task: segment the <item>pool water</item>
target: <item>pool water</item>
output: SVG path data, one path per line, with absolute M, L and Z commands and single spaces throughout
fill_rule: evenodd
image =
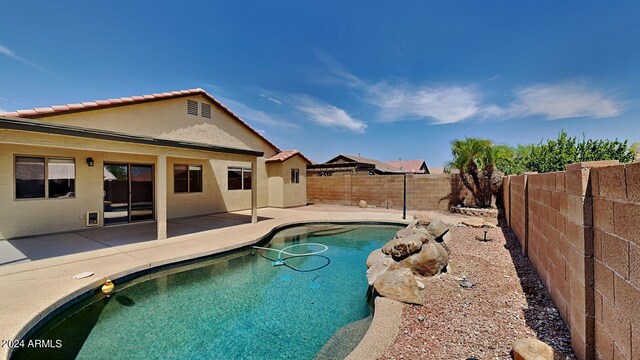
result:
M 327 246 L 329 250 L 315 256 L 288 258 L 283 266 L 274 266 L 272 260 L 277 259 L 279 253 L 262 250 L 243 250 L 219 257 L 149 274 L 116 286 L 116 292 L 108 297 L 98 294 L 71 307 L 50 320 L 31 335 L 30 339 L 62 339 L 61 349 L 22 349 L 13 353 L 13 358 L 144 359 L 314 359 L 333 334 L 345 326 L 368 317 L 372 312 L 367 302 L 366 259 L 369 253 L 391 239 L 399 227 L 384 225 L 309 225 L 290 228 L 276 233 L 268 244 L 262 246 L 280 249 L 292 244 L 319 243 Z M 298 246 L 288 251 L 299 253 L 318 251 L 317 246 Z M 353 347 L 360 339 L 351 339 Z

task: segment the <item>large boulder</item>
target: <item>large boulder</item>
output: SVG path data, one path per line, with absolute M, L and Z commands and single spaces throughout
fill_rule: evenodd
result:
M 366 261 L 366 264 L 367 268 L 371 268 L 375 263 L 381 262 L 388 258 L 387 255 L 384 254 L 381 249 L 374 249 L 369 255 Z
M 382 253 L 386 255 L 391 255 L 394 248 L 399 239 L 393 239 L 385 244 L 381 249 Z
M 413 228 L 410 226 L 407 227 L 402 229 L 400 229 L 396 234 L 396 238 L 402 238 L 410 236 L 414 234 L 414 228 Z
M 513 354 L 514 360 L 554 360 L 554 351 L 550 346 L 543 342 L 539 340 L 532 338 L 526 339 L 519 339 L 513 342 Z
M 391 263 L 390 264 L 391 259 L 389 259 L 385 261 L 381 261 L 374 264 L 368 269 L 366 274 L 368 282 L 370 286 L 373 285 L 376 279 L 387 271 L 390 267 Z
M 427 227 L 427 231 L 437 239 L 441 238 L 443 235 L 447 233 L 449 229 L 447 225 L 443 222 L 439 220 L 433 220 Z
M 430 224 L 432 220 L 430 216 L 424 213 L 416 213 L 418 214 L 414 214 L 414 223 L 415 221 L 417 227 L 426 227 Z
M 391 255 L 396 259 L 400 259 L 412 254 L 419 252 L 423 244 L 422 241 L 422 237 L 418 234 L 414 234 L 407 237 L 397 239 L 391 251 Z
M 395 270 L 388 270 L 375 279 L 373 286 L 377 293 L 384 297 L 385 297 L 412 304 L 417 304 L 421 305 L 423 301 L 420 295 L 418 285 L 414 275 L 408 268 L 400 268 Z
M 399 264 L 411 270 L 414 274 L 422 276 L 433 276 L 442 272 L 447 266 L 449 259 L 449 255 L 445 248 L 439 243 L 432 242 L 423 245 L 421 251 L 406 258 L 401 261 Z
M 413 228 L 414 234 L 419 234 L 423 243 L 427 243 L 430 242 L 435 241 L 435 237 L 425 228 Z

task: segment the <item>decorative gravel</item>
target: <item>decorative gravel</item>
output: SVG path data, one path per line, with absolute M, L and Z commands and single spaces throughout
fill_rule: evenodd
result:
M 475 239 L 475 235 L 483 235 L 483 229 L 456 226 L 452 230 L 452 239 L 450 243 L 450 273 L 423 280 L 426 286 L 422 293 L 425 299 L 424 306 L 404 305 L 401 329 L 393 344 L 380 359 L 511 359 L 511 347 L 514 340 L 521 338 L 537 338 L 553 347 L 557 354 L 555 359 L 576 359 L 571 348 L 570 334 L 529 260 L 523 255 L 517 239 L 508 227 L 489 229 L 488 236 L 494 239 L 489 242 L 481 242 Z M 460 285 L 470 286 L 465 279 L 473 285 L 468 289 Z

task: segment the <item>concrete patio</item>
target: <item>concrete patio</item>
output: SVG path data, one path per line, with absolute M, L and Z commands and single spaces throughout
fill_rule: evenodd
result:
M 0 240 L 0 266 L 12 265 L 32 261 L 52 258 L 97 250 L 117 246 L 153 241 L 157 239 L 157 225 L 153 220 L 148 222 L 129 224 L 47 235 L 22 238 L 11 240 Z M 168 236 L 171 238 L 184 235 L 193 234 L 209 230 L 221 229 L 251 222 L 251 216 L 240 213 L 224 213 L 209 215 L 167 220 Z M 259 221 L 267 220 L 269 217 L 260 217 Z

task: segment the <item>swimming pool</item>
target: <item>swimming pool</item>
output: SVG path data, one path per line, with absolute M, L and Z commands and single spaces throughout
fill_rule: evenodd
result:
M 263 246 L 278 249 L 295 244 L 318 243 L 328 246 L 328 251 L 314 256 L 288 258 L 282 266 L 275 266 L 273 262 L 278 256 L 277 252 L 251 249 L 245 249 L 212 258 L 148 273 L 133 279 L 117 282 L 116 290 L 110 297 L 94 292 L 39 324 L 25 339 L 61 340 L 62 348 L 25 348 L 13 350 L 12 359 L 59 358 L 95 359 L 106 358 L 134 358 L 138 359 L 165 358 L 242 359 L 312 359 L 316 357 L 340 357 L 349 353 L 357 344 L 366 330 L 371 312 L 366 296 L 367 287 L 365 260 L 369 253 L 391 239 L 400 226 L 390 225 L 345 225 L 317 224 L 293 227 L 279 231 Z M 317 251 L 316 246 L 300 246 L 289 250 L 296 253 Z M 322 348 L 331 339 L 331 346 Z

